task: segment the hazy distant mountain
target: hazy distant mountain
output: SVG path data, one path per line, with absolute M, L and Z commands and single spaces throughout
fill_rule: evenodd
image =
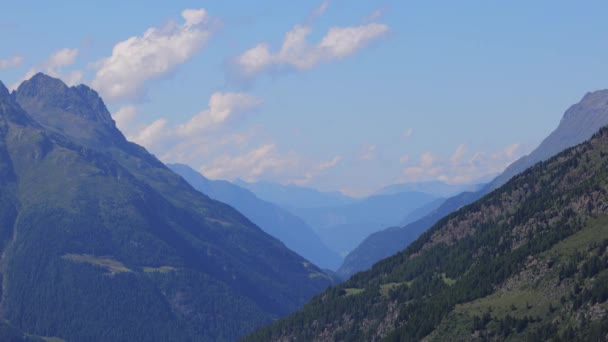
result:
M 534 151 L 511 164 L 505 171 L 494 179 L 488 186 L 486 191 L 495 189 L 507 182 L 512 177 L 522 172 L 529 167 L 540 161 L 545 160 L 569 147 L 576 145 L 588 139 L 601 128 L 608 125 L 608 90 L 600 90 L 591 93 L 587 93 L 580 102 L 572 106 L 566 111 L 557 128 L 546 138 L 542 142 Z
M 565 149 L 580 143 L 588 139 L 603 126 L 608 125 L 608 90 L 601 90 L 586 94 L 580 102 L 570 107 L 564 115 L 557 128 L 530 154 L 521 158 L 512 164 L 500 175 L 482 189 L 478 191 L 454 196 L 424 218 L 403 227 L 393 227 L 377 233 L 371 236 L 364 241 L 346 257 L 343 265 L 338 271 L 341 277 L 347 277 L 359 271 L 369 269 L 375 262 L 394 254 L 403 249 L 440 219 L 458 209 L 477 200 L 502 185 L 512 177 L 538 162 L 545 160 Z
M 59 80 L 38 73 L 11 94 L 0 82 L 0 237 L 2 288 L 0 336 L 21 340 L 43 336 L 45 340 L 88 341 L 218 341 L 233 340 L 259 326 L 292 312 L 332 282 L 330 277 L 253 224 L 233 208 L 203 195 L 141 147 L 127 141 L 117 128 L 103 102 L 96 92 L 85 86 L 68 87 Z
M 404 192 L 388 195 L 374 195 L 351 204 L 333 207 L 311 208 L 297 208 L 291 210 L 304 220 L 315 229 L 323 241 L 333 250 L 344 254 L 348 253 L 369 235 L 391 225 L 397 224 L 407 215 L 416 209 L 436 199 L 436 197 L 428 194 L 417 192 Z
M 255 193 L 258 197 L 287 209 L 296 216 L 303 219 L 332 251 L 341 255 L 346 255 L 351 251 L 369 235 L 391 225 L 397 224 L 412 211 L 436 199 L 436 196 L 416 191 L 398 191 L 400 186 L 405 189 L 416 188 L 417 184 L 408 184 L 398 185 L 386 190 L 386 194 L 374 195 L 361 199 L 350 198 L 338 192 L 321 192 L 314 189 L 290 185 L 283 185 L 264 181 L 253 183 L 248 183 L 238 179 L 235 183 Z M 438 182 L 437 184 L 420 185 L 420 187 L 436 191 L 445 190 L 452 186 Z
M 356 274 L 343 284 L 329 289 L 309 302 L 302 310 L 252 334 L 243 341 L 579 341 L 605 341 L 608 330 L 608 210 L 608 128 L 602 128 L 592 139 L 528 169 L 481 199 L 443 218 L 403 251 L 376 264 L 368 271 Z
M 478 184 L 449 184 L 439 181 L 429 181 L 431 182 L 408 183 L 396 184 L 385 187 L 376 193 L 378 195 L 386 195 L 407 192 L 420 192 L 433 195 L 437 197 L 449 197 L 467 191 L 476 191 L 481 189 L 485 184 L 482 183 Z
M 358 200 L 347 196 L 339 192 L 323 192 L 310 188 L 302 187 L 294 185 L 283 185 L 266 181 L 262 181 L 251 183 L 240 180 L 237 180 L 233 183 L 251 191 L 258 197 L 264 200 L 289 209 L 296 208 L 308 208 L 327 207 L 344 205 L 356 202 Z
M 444 198 L 438 198 L 414 210 L 409 213 L 399 222 L 399 226 L 404 226 L 419 220 L 424 217 L 431 213 L 437 209 L 443 204 L 445 203 L 446 199 Z
M 251 191 L 226 181 L 213 181 L 206 178 L 201 174 L 186 165 L 180 164 L 168 164 L 167 166 L 186 180 L 196 189 L 212 198 L 232 206 L 269 234 L 279 239 L 289 248 L 312 262 L 316 265 L 326 269 L 335 270 L 341 265 L 342 259 L 338 254 L 330 250 L 304 221 L 286 210 L 256 197 Z

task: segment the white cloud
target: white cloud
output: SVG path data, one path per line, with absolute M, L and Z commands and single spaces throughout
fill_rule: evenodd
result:
M 276 175 L 282 173 L 285 168 L 294 167 L 298 163 L 295 157 L 291 156 L 281 156 L 275 144 L 265 144 L 244 154 L 235 156 L 224 155 L 217 158 L 207 165 L 199 169 L 206 176 L 213 179 L 232 179 L 242 177 L 246 180 L 255 180 L 264 175 Z
M 146 147 L 154 149 L 158 146 L 162 146 L 163 141 L 162 140 L 171 134 L 167 130 L 168 121 L 164 119 L 159 119 L 141 129 L 135 136 L 130 137 L 130 139 L 137 143 Z
M 465 145 L 461 144 L 451 156 L 447 158 L 441 158 L 429 152 L 423 153 L 420 157 L 418 164 L 409 166 L 403 169 L 404 178 L 399 179 L 400 182 L 414 182 L 434 180 L 439 180 L 450 183 L 466 183 L 475 181 L 485 176 L 496 174 L 503 171 L 507 166 L 524 154 L 521 144 L 512 144 L 500 150 L 492 152 L 482 152 L 468 153 Z
M 336 167 L 342 161 L 342 157 L 338 156 L 326 161 L 316 162 L 303 158 L 292 152 L 282 153 L 275 143 L 265 143 L 239 154 L 229 153 L 222 154 L 200 167 L 199 171 L 209 178 L 216 179 L 234 179 L 239 178 L 248 181 L 254 181 L 270 178 L 277 182 L 301 185 L 306 185 L 319 176 Z
M 184 22 L 180 25 L 173 22 L 162 28 L 153 27 L 146 30 L 142 36 L 133 36 L 115 45 L 111 55 L 94 64 L 97 69 L 92 85 L 109 101 L 130 100 L 139 100 L 143 94 L 146 82 L 162 77 L 174 71 L 176 67 L 192 58 L 205 44 L 212 32 L 204 26 L 210 20 L 204 9 L 188 9 L 181 12 Z
M 76 49 L 63 48 L 63 49 L 57 51 L 51 55 L 48 59 L 46 63 L 46 68 L 53 70 L 59 68 L 65 67 L 73 64 L 78 56 L 79 51 Z
M 383 24 L 369 23 L 360 26 L 344 27 L 332 27 L 317 44 L 312 45 L 306 40 L 313 30 L 309 24 L 298 24 L 285 34 L 281 48 L 276 52 L 272 52 L 268 44 L 262 43 L 246 51 L 229 62 L 229 77 L 242 81 L 251 81 L 260 74 L 267 71 L 279 70 L 286 67 L 302 70 L 310 69 L 322 63 L 346 58 L 389 32 L 389 27 Z M 324 12 L 327 6 L 326 1 L 313 13 L 313 17 L 320 15 Z
M 57 77 L 63 80 L 63 82 L 70 86 L 78 83 L 82 80 L 83 74 L 83 72 L 79 70 L 74 70 L 66 74 L 62 74 L 58 72 L 56 73 L 52 72 L 48 72 L 48 74 L 54 77 Z
M 336 156 L 331 160 L 323 162 L 318 165 L 318 169 L 322 171 L 323 171 L 336 167 L 342 159 L 342 157 L 340 156 Z
M 433 154 L 429 152 L 426 152 L 422 154 L 420 158 L 420 165 L 425 168 L 429 168 L 433 166 L 437 159 Z
M 68 85 L 73 85 L 81 81 L 83 74 L 80 70 L 73 70 L 67 73 L 64 73 L 64 69 L 74 64 L 79 53 L 78 49 L 63 48 L 54 52 L 42 63 L 28 69 L 24 76 L 15 83 L 11 85 L 11 89 L 15 89 L 24 81 L 29 79 L 38 72 L 43 72 L 53 77 L 60 78 Z
M 329 5 L 330 0 L 324 0 L 312 13 L 309 19 L 309 21 L 324 14 L 326 11 Z
M 360 152 L 359 157 L 360 160 L 369 161 L 375 159 L 376 155 L 377 146 L 375 145 L 371 145 L 367 144 L 362 147 L 362 148 Z
M 381 18 L 382 18 L 383 14 L 384 14 L 382 10 L 381 9 L 377 9 L 375 10 L 367 16 L 363 18 L 363 22 L 367 23 L 375 21 Z
M 320 56 L 317 58 L 320 60 L 324 59 L 343 58 L 366 46 L 370 42 L 389 32 L 388 25 L 373 23 L 354 27 L 337 27 L 331 28 L 327 34 L 322 40 L 320 44 L 321 51 L 316 51 Z
M 410 160 L 410 159 L 409 155 L 405 154 L 407 155 L 402 155 L 400 158 L 400 162 L 401 164 L 405 164 L 409 162 Z
M 238 129 L 239 123 L 245 116 L 258 110 L 262 102 L 251 94 L 241 93 L 214 93 L 209 100 L 208 108 L 202 111 L 180 124 L 170 124 L 167 119 L 161 118 L 143 125 L 137 123 L 138 109 L 132 105 L 122 106 L 113 116 L 119 128 L 124 132 L 128 139 L 145 147 L 165 162 L 175 162 L 186 163 L 198 169 L 210 178 L 223 179 L 239 178 L 253 181 L 264 178 L 287 183 L 305 184 L 338 165 L 343 158 L 339 155 L 329 160 L 318 162 L 301 157 L 291 151 L 284 152 L 256 128 L 250 128 L 243 131 Z
M 209 109 L 201 112 L 192 118 L 187 122 L 178 126 L 175 132 L 181 136 L 190 136 L 201 132 L 205 130 L 217 128 L 237 119 L 241 115 L 252 111 L 261 104 L 261 100 L 249 94 L 243 93 L 214 93 L 209 100 Z
M 115 121 L 118 128 L 125 134 L 129 131 L 132 123 L 138 114 L 138 110 L 136 106 L 132 105 L 127 105 L 120 108 L 113 114 L 113 118 Z
M 321 162 L 315 165 L 309 166 L 301 169 L 306 169 L 310 170 L 304 173 L 303 177 L 290 181 L 297 185 L 301 186 L 305 185 L 309 183 L 316 177 L 322 174 L 335 167 L 344 159 L 340 156 L 335 156 L 333 159 L 326 161 Z
M 205 10 L 203 9 L 187 9 L 182 12 L 182 17 L 183 17 L 185 21 L 184 26 L 189 27 L 195 26 L 200 24 L 204 22 L 207 18 L 207 14 Z
M 133 126 L 126 120 L 135 117 L 133 106 L 124 106 L 117 112 L 115 117 L 121 130 L 129 132 L 138 131 L 129 136 L 131 140 L 146 147 L 152 148 L 154 152 L 163 155 L 172 152 L 181 153 L 175 149 L 183 150 L 200 142 L 200 137 L 204 138 L 209 135 L 210 131 L 215 131 L 229 127 L 242 116 L 255 111 L 261 104 L 261 100 L 252 95 L 244 93 L 223 93 L 217 92 L 211 95 L 209 102 L 209 108 L 197 114 L 184 123 L 171 127 L 166 119 L 159 119 L 152 123 L 138 129 L 130 127 Z
M 452 162 L 453 163 L 459 163 L 465 154 L 467 150 L 466 146 L 464 144 L 460 144 L 450 159 Z
M 403 137 L 406 138 L 408 138 L 412 136 L 414 132 L 413 128 L 409 128 L 403 133 Z
M 22 65 L 24 60 L 25 59 L 21 56 L 12 56 L 14 57 L 4 59 L 0 59 L 0 69 L 5 69 L 18 67 Z

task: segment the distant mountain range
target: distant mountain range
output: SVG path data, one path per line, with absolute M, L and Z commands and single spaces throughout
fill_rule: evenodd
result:
M 404 250 L 375 264 L 369 271 L 358 273 L 342 284 L 331 288 L 317 296 L 300 311 L 250 335 L 245 341 L 576 341 L 605 341 L 608 326 L 608 128 L 603 128 L 589 140 L 564 151 L 520 173 L 501 186 L 499 180 L 489 187 L 492 191 L 480 199 L 442 218 Z M 603 125 L 601 117 L 608 114 L 608 98 L 604 91 L 586 96 L 581 103 L 569 110 L 554 136 L 563 134 L 562 129 L 570 130 L 591 124 Z M 555 149 L 545 149 L 547 142 L 558 143 L 550 137 L 531 156 L 510 169 L 514 172 L 532 160 L 546 159 L 544 153 L 552 153 Z M 585 135 L 562 135 L 573 139 L 560 143 L 569 144 Z M 584 120 L 590 116 L 598 120 Z
M 256 196 L 266 201 L 277 204 L 287 209 L 300 208 L 308 208 L 331 207 L 345 205 L 353 203 L 358 200 L 338 192 L 323 192 L 310 188 L 302 187 L 294 185 L 286 185 L 265 181 L 254 182 L 252 183 L 241 180 L 236 180 L 234 184 L 252 191 Z
M 0 243 L 1 303 L 0 340 L 135 341 L 230 341 L 295 310 L 334 281 L 331 277 L 263 231 L 232 207 L 203 195 L 141 147 L 127 141 L 117 128 L 102 100 L 95 91 L 85 86 L 68 87 L 59 80 L 38 73 L 11 94 L 0 82 Z
M 558 127 L 530 154 L 521 158 L 509 166 L 504 172 L 478 191 L 472 192 L 466 192 L 448 199 L 443 204 L 426 216 L 403 227 L 392 227 L 371 235 L 366 239 L 346 257 L 343 266 L 337 271 L 342 278 L 348 278 L 354 273 L 368 269 L 375 263 L 402 250 L 406 247 L 425 231 L 442 218 L 458 209 L 479 199 L 502 185 L 510 179 L 536 163 L 547 159 L 567 148 L 578 144 L 588 139 L 602 127 L 608 124 L 608 90 L 602 90 L 586 94 L 580 102 L 570 107 L 564 115 Z
M 442 203 L 439 197 L 443 195 L 456 193 L 467 189 L 471 190 L 481 188 L 482 184 L 451 185 L 441 182 L 408 183 L 391 185 L 366 198 L 359 199 L 351 198 L 336 192 L 330 193 L 322 192 L 309 188 L 291 185 L 284 185 L 263 181 L 249 184 L 238 179 L 235 183 L 252 191 L 257 196 L 286 209 L 296 216 L 302 218 L 317 234 L 332 251 L 341 255 L 347 255 L 365 239 L 372 234 L 390 226 L 412 221 L 429 213 Z
M 167 164 L 169 168 L 181 176 L 196 189 L 212 198 L 232 206 L 269 234 L 279 239 L 289 248 L 312 262 L 317 266 L 335 271 L 342 264 L 342 258 L 336 253 L 328 249 L 314 231 L 303 220 L 286 210 L 266 201 L 260 199 L 250 191 L 227 181 L 213 181 L 206 178 L 201 174 L 186 165 L 180 164 Z
M 417 192 L 403 192 L 392 194 L 371 196 L 350 204 L 332 207 L 310 208 L 297 208 L 292 210 L 296 215 L 303 218 L 310 226 L 314 228 L 324 242 L 335 251 L 345 255 L 353 249 L 369 235 L 391 225 L 396 224 L 413 211 L 435 200 L 433 195 Z
M 408 192 L 419 192 L 424 193 L 438 197 L 450 197 L 466 191 L 478 191 L 486 185 L 484 183 L 474 184 L 449 184 L 439 181 L 429 181 L 431 182 L 408 183 L 396 184 L 385 187 L 376 193 L 376 195 L 387 195 Z

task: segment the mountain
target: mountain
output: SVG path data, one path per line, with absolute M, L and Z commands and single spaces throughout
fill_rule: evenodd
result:
M 413 222 L 417 221 L 421 219 L 440 207 L 447 200 L 444 198 L 438 198 L 410 212 L 400 221 L 399 225 L 404 226 Z
M 466 191 L 478 191 L 486 185 L 482 183 L 478 184 L 449 184 L 439 181 L 430 181 L 428 182 L 394 184 L 383 188 L 376 193 L 378 195 L 386 195 L 407 192 L 420 192 L 432 195 L 438 197 L 446 197 L 453 196 Z
M 80 341 L 219 341 L 232 340 L 295 310 L 331 283 L 331 278 L 260 229 L 231 207 L 201 194 L 140 146 L 127 141 L 117 128 L 102 100 L 95 91 L 85 86 L 67 87 L 62 81 L 38 73 L 11 94 L 0 82 L 0 273 L 1 277 L 0 336 L 18 340 L 33 339 Z
M 538 162 L 545 160 L 567 148 L 574 146 L 588 139 L 601 128 L 608 125 L 608 90 L 601 90 L 593 92 L 587 93 L 580 102 L 572 106 L 566 111 L 557 128 L 546 138 L 542 142 L 534 151 L 511 164 L 507 169 L 488 184 L 487 188 L 491 190 L 495 189 L 505 183 L 514 176 L 522 172 Z
M 168 164 L 169 168 L 181 176 L 196 189 L 214 199 L 228 204 L 232 206 L 269 234 L 281 240 L 287 247 L 319 266 L 326 269 L 335 270 L 341 265 L 342 259 L 338 254 L 328 249 L 314 231 L 301 219 L 287 211 L 271 203 L 261 200 L 248 190 L 226 181 L 213 181 L 209 180 L 199 173 L 186 165 L 180 164 Z
M 358 201 L 339 192 L 323 192 L 310 188 L 302 187 L 294 185 L 285 185 L 264 181 L 260 181 L 252 183 L 246 182 L 242 180 L 237 180 L 233 183 L 247 189 L 263 200 L 276 204 L 286 209 L 301 208 L 307 208 L 328 207 L 346 205 Z
M 530 154 L 521 158 L 512 164 L 501 174 L 479 191 L 473 192 L 466 192 L 450 198 L 438 208 L 423 218 L 417 221 L 402 227 L 394 227 L 386 229 L 370 236 L 345 257 L 345 261 L 337 273 L 343 278 L 347 278 L 356 272 L 369 269 L 375 262 L 401 251 L 425 231 L 443 217 L 464 206 L 471 203 L 489 193 L 502 185 L 511 178 L 538 162 L 545 160 L 565 149 L 576 145 L 588 139 L 603 126 L 608 125 L 608 90 L 601 90 L 586 94 L 580 102 L 570 107 L 565 113 L 557 128 Z
M 383 339 L 389 341 L 524 341 L 604 341 L 608 333 L 608 129 L 603 128 L 591 140 L 561 153 L 525 171 L 474 203 L 462 208 L 442 219 L 403 251 L 374 265 L 371 270 L 357 274 L 349 280 L 318 295 L 300 311 L 252 334 L 244 341 L 335 341 L 374 341 Z
M 345 254 L 349 252 L 368 236 L 390 225 L 396 224 L 402 220 L 404 216 L 436 199 L 433 195 L 417 192 L 404 192 L 388 195 L 374 195 L 347 205 L 332 207 L 308 208 L 297 208 L 292 210 L 296 215 L 304 219 L 319 235 L 326 245 L 338 253 Z
M 417 220 L 402 227 L 393 226 L 377 232 L 370 235 L 351 252 L 346 256 L 342 265 L 336 272 L 341 279 L 347 279 L 356 273 L 371 268 L 375 263 L 396 253 L 402 250 L 418 238 L 418 237 L 442 218 L 464 206 L 477 200 L 483 196 L 483 192 L 465 192 L 446 200 L 436 209 L 425 216 Z

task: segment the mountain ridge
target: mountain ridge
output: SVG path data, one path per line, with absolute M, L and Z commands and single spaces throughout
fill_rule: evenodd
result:
M 558 126 L 532 153 L 519 159 L 513 163 L 502 173 L 480 190 L 476 192 L 466 192 L 448 199 L 438 208 L 422 219 L 402 227 L 395 227 L 373 234 L 365 240 L 346 257 L 343 265 L 337 272 L 341 277 L 346 278 L 359 271 L 368 269 L 376 262 L 400 251 L 413 241 L 422 233 L 443 217 L 466 205 L 472 203 L 505 183 L 511 178 L 536 163 L 551 157 L 556 153 L 587 140 L 602 127 L 608 124 L 608 90 L 599 90 L 594 92 L 587 93 L 578 103 L 569 107 L 564 114 Z
M 604 127 L 589 140 L 533 166 L 482 198 L 444 217 L 401 252 L 374 265 L 371 270 L 356 274 L 344 283 L 317 296 L 300 311 L 250 335 L 244 341 L 310 340 L 395 341 L 495 340 L 500 341 L 537 340 L 563 340 L 574 341 L 603 340 L 608 329 L 608 205 L 608 128 Z
M 126 141 L 111 119 L 96 116 L 107 112 L 102 100 L 86 88 L 62 86 L 56 79 L 40 74 L 33 81 L 42 89 L 40 99 L 33 90 L 20 94 L 19 89 L 9 96 L 5 86 L 0 87 L 0 189 L 0 268 L 2 290 L 0 336 L 15 335 L 76 340 L 108 340 L 119 341 L 142 340 L 233 340 L 261 325 L 295 310 L 312 296 L 332 283 L 332 279 L 256 226 L 230 206 L 213 200 L 197 191 L 142 147 Z M 57 91 L 75 102 L 48 95 Z
M 206 178 L 202 174 L 183 164 L 168 164 L 167 166 L 186 180 L 196 189 L 215 199 L 231 205 L 268 233 L 282 241 L 289 248 L 322 268 L 333 270 L 337 269 L 342 261 L 341 257 L 327 248 L 311 227 L 298 217 L 272 203 L 261 200 L 251 192 L 227 181 L 213 181 Z

